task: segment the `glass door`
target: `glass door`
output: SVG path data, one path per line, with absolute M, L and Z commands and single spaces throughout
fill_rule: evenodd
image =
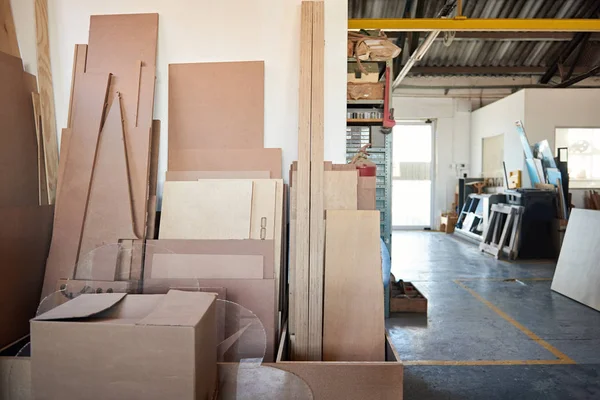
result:
M 404 123 L 400 122 L 393 129 L 392 202 L 392 224 L 394 229 L 417 229 L 430 228 L 432 223 L 433 175 L 433 156 L 434 152 L 433 139 L 433 125 L 429 123 Z

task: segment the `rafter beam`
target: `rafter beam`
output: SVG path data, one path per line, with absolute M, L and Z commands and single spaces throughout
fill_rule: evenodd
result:
M 376 29 L 406 31 L 433 31 L 437 30 L 446 31 L 513 31 L 536 32 L 600 32 L 600 19 L 424 19 L 349 19 L 348 29 Z
M 548 69 L 544 67 L 529 67 L 525 66 L 511 67 L 504 67 L 500 66 L 496 67 L 472 67 L 464 66 L 440 67 L 418 66 L 412 68 L 410 72 L 411 75 L 419 74 L 434 75 L 516 75 L 520 74 L 525 75 L 539 75 L 544 74 Z M 573 70 L 577 73 L 582 73 L 587 71 L 587 69 L 581 67 L 577 67 Z
M 571 41 L 576 33 L 568 32 L 513 32 L 465 31 L 460 31 L 455 34 L 454 40 L 471 40 L 522 41 Z M 391 39 L 395 39 L 401 34 L 405 34 L 405 31 L 385 31 L 386 35 Z M 590 37 L 589 41 L 600 41 L 600 33 L 593 33 Z M 441 37 L 436 40 L 441 40 L 444 38 Z

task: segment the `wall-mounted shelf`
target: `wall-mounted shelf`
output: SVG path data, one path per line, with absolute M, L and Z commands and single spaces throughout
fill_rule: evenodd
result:
M 383 119 L 348 119 L 347 122 L 349 124 L 381 124 L 383 123 Z
M 384 105 L 384 100 L 347 100 L 347 104 L 352 105 Z

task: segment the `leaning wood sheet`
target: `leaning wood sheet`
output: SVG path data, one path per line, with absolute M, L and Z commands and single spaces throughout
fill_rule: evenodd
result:
M 52 242 L 48 259 L 44 284 L 43 297 L 53 292 L 57 281 L 61 279 L 72 279 L 78 256 L 83 227 L 89 196 L 89 192 L 95 155 L 105 106 L 108 87 L 110 80 L 109 74 L 91 74 L 87 73 L 82 75 L 81 84 L 78 83 L 78 88 L 74 102 L 74 119 L 62 184 L 60 190 L 61 199 L 56 205 Z
M 53 206 L 34 206 L 30 207 L 18 207 L 0 208 L 0 256 L 2 260 L 0 264 L 0 326 L 0 349 L 21 338 L 29 333 L 29 319 L 34 317 L 39 303 L 39 296 L 42 286 L 45 263 L 50 242 L 53 213 Z
M 207 150 L 190 149 L 180 150 L 170 150 L 169 154 L 168 167 L 169 171 L 270 171 L 270 177 L 274 179 L 282 179 L 282 150 L 275 148 L 265 148 L 263 149 Z
M 38 150 L 32 100 L 32 95 L 24 78 L 23 68 L 21 59 L 0 52 L 0 138 L 1 142 L 0 149 L 0 206 L 34 206 L 39 204 L 38 157 Z
M 600 311 L 600 211 L 592 210 L 573 209 L 571 213 L 551 287 L 555 291 L 594 309 Z
M 133 229 L 132 203 L 130 194 L 121 115 L 121 101 L 117 99 L 109 111 L 98 142 L 86 215 L 79 253 L 79 260 L 99 247 L 106 246 L 116 249 L 116 244 L 122 239 L 137 239 Z M 82 275 L 78 269 L 76 272 L 76 279 L 115 280 L 115 267 L 117 263 L 117 252 L 113 250 L 114 258 L 108 259 L 106 265 L 97 265 L 93 276 Z
M 264 62 L 260 61 L 232 62 L 177 64 L 169 64 L 169 155 L 174 151 L 188 149 L 251 149 L 264 147 Z
M 134 224 L 137 236 L 144 237 L 146 226 L 151 134 L 153 115 L 158 27 L 158 14 L 129 14 L 125 15 L 100 15 L 91 17 L 86 69 L 86 73 L 113 73 L 109 96 L 109 108 L 116 92 L 122 95 L 124 131 L 133 205 Z
M 384 299 L 380 249 L 380 216 L 378 211 L 335 211 L 327 211 L 326 220 L 325 279 L 323 346 L 323 361 L 385 361 Z
M 160 230 L 159 239 L 237 239 L 241 240 L 250 238 L 253 185 L 252 180 L 202 180 L 197 182 L 165 182 L 164 188 Z
M 196 181 L 200 179 L 270 179 L 270 171 L 166 171 L 166 181 Z

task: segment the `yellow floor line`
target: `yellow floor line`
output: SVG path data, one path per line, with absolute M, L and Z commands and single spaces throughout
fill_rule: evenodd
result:
M 460 286 L 478 300 L 482 302 L 500 316 L 525 334 L 531 339 L 536 342 L 554 355 L 564 364 L 575 364 L 575 361 L 545 341 L 521 324 L 512 318 L 490 302 L 482 297 L 477 293 L 462 283 L 458 280 L 453 281 Z
M 468 360 L 462 361 L 430 360 L 402 361 L 403 365 L 408 366 L 499 366 L 532 365 L 567 365 L 574 364 L 574 362 L 566 360 L 559 359 L 557 360 Z
M 521 281 L 552 281 L 553 278 L 459 278 L 461 279 L 457 279 L 457 281 L 501 281 L 499 282 L 506 281 L 518 280 Z

